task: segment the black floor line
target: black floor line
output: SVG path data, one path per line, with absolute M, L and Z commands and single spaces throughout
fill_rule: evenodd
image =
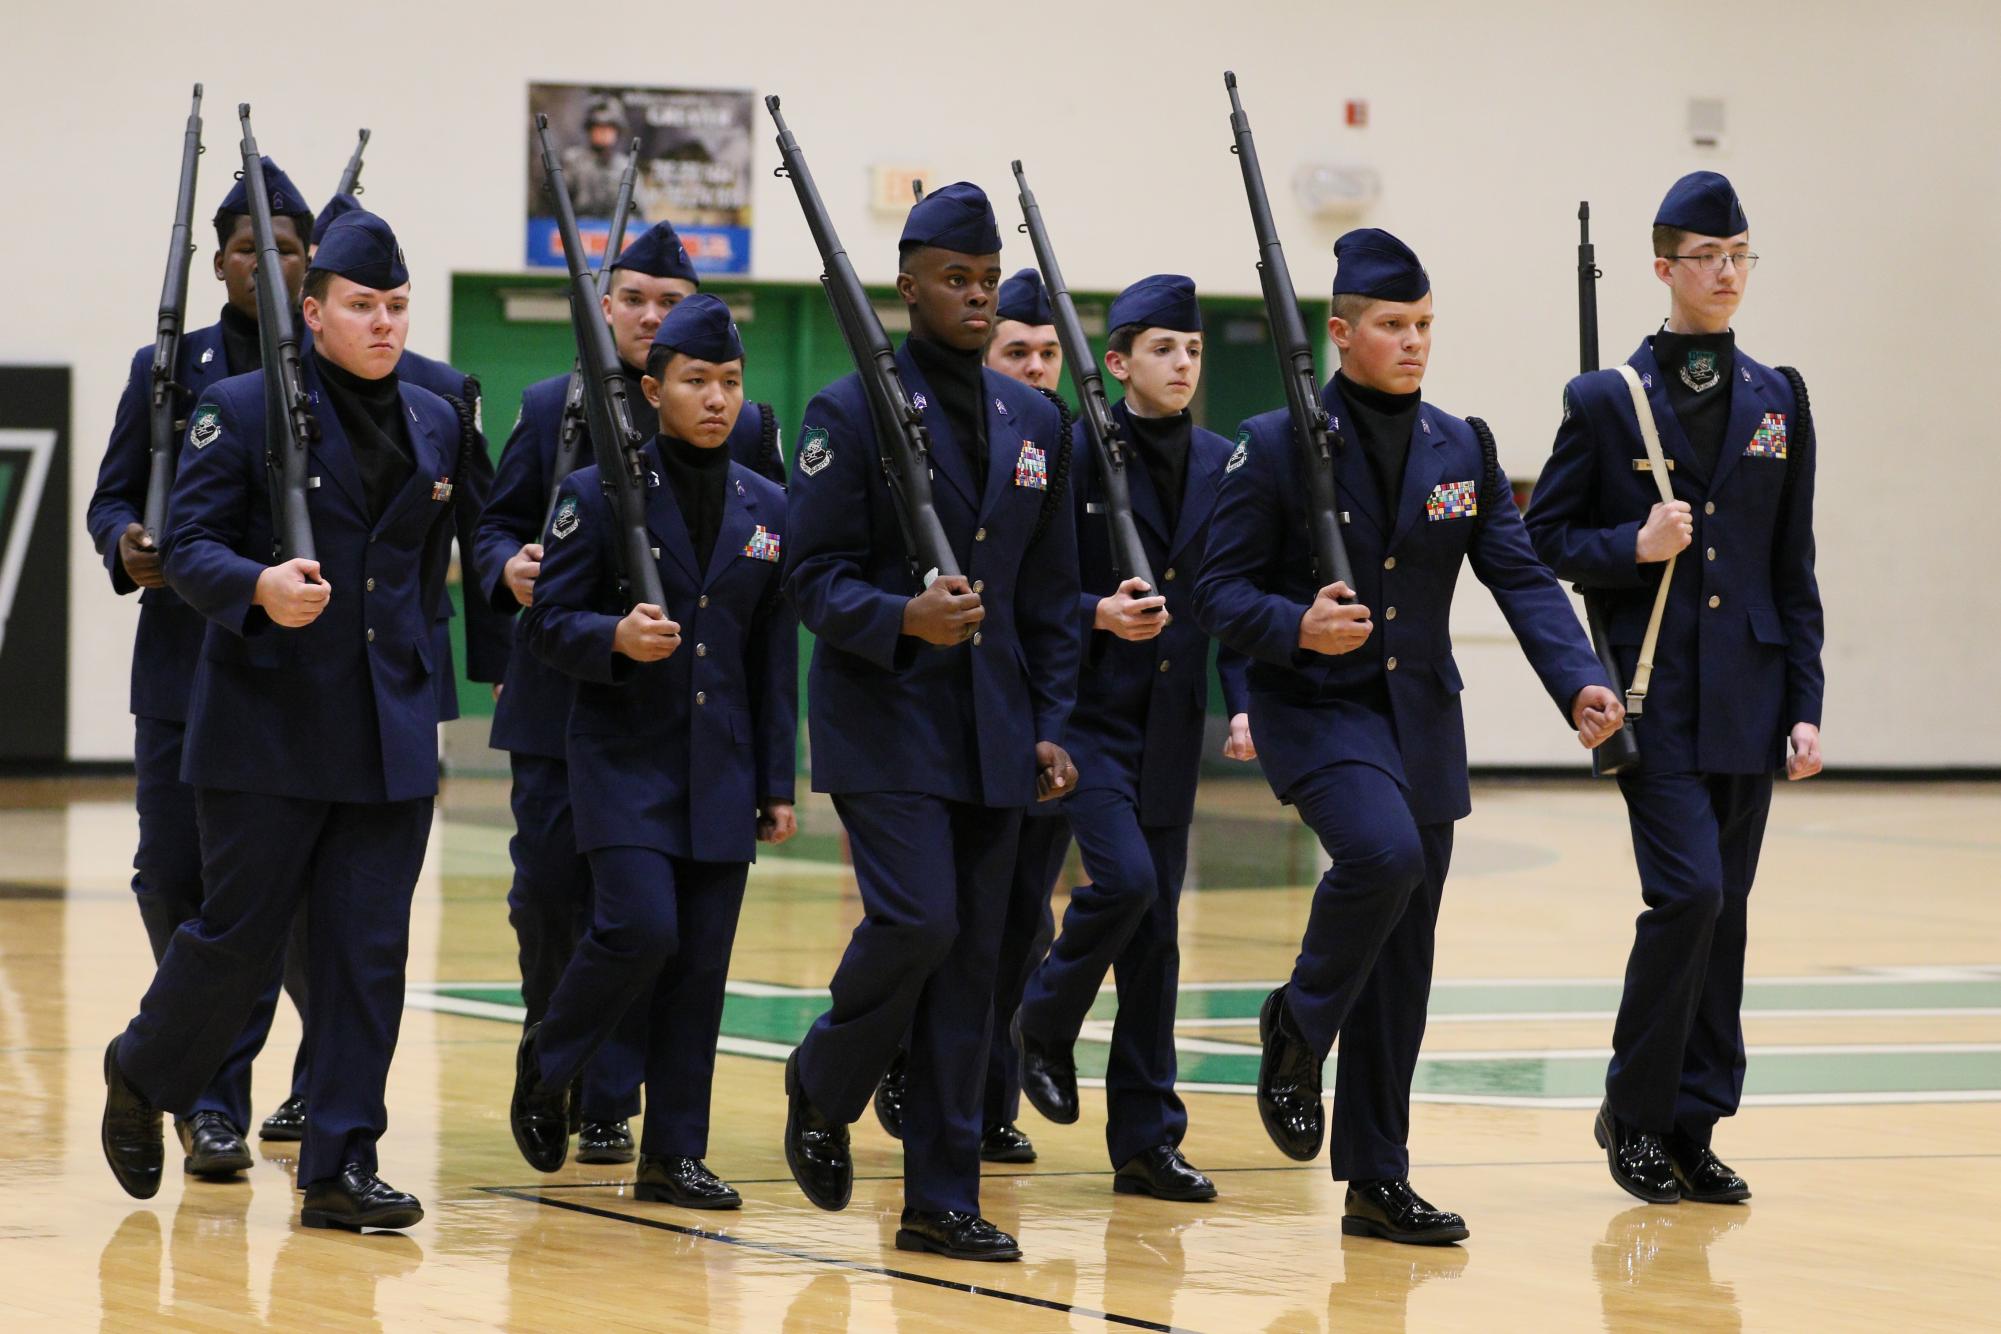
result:
M 1172 1334 L 1195 1334 L 1185 1328 L 1001 1290 L 827 1256 L 709 1230 L 544 1197 L 536 1192 L 550 1187 L 523 1189 L 483 1186 L 475 1189 L 525 1202 L 735 1246 L 797 1260 L 931 1286 L 1101 1321 L 1110 1324 Z

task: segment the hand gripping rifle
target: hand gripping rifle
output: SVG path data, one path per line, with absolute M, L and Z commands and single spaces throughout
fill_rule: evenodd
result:
M 764 102 L 777 128 L 782 165 L 775 174 L 791 181 L 823 264 L 822 282 L 845 344 L 863 383 L 876 431 L 880 461 L 893 498 L 913 574 L 926 588 L 938 577 L 962 574 L 933 503 L 927 431 L 903 384 L 891 344 L 840 241 L 797 142 L 780 114 L 780 98 L 768 95 Z
M 589 267 L 566 182 L 547 134 L 547 115 L 537 114 L 535 126 L 549 189 L 553 199 L 570 280 L 569 300 L 573 330 L 583 374 L 588 429 L 603 488 L 619 529 L 617 552 L 621 591 L 629 606 L 648 602 L 668 615 L 655 555 L 645 520 L 647 479 L 643 453 L 645 440 L 633 426 L 632 412 L 612 335 L 601 309 L 597 279 Z
M 1596 281 L 1601 274 L 1595 263 L 1595 249 L 1589 235 L 1590 208 L 1587 200 L 1579 205 L 1578 285 L 1581 374 L 1600 370 L 1596 291 Z M 1637 765 L 1640 757 L 1636 733 L 1629 717 L 1618 732 L 1591 752 L 1594 775 L 1610 777 Z M 1578 590 L 1584 602 L 1589 633 L 1602 666 L 1617 693 L 1623 694 L 1620 672 L 1600 596 L 1580 586 Z
M 1101 375 L 1056 258 L 1038 204 L 1027 183 L 1021 161 L 1012 162 L 1024 219 L 1022 229 L 1028 233 L 1054 312 L 1058 338 L 1080 396 L 1080 415 L 1102 475 L 1115 579 L 1120 583 L 1132 577 L 1144 582 L 1148 593 L 1156 592 L 1156 584 L 1134 521 L 1128 474 L 1129 451 L 1108 404 Z
M 276 561 L 317 558 L 307 501 L 309 446 L 319 433 L 303 388 L 300 346 L 273 233 L 272 212 L 260 156 L 252 130 L 250 104 L 239 104 L 243 180 L 246 184 L 257 262 L 255 279 L 265 404 L 266 461 Z
M 582 363 L 580 358 L 575 362 L 567 384 L 560 422 L 557 451 L 549 487 L 549 500 L 542 526 L 544 532 L 553 518 L 557 498 L 557 484 L 579 466 L 584 435 L 587 427 Z M 635 136 L 627 167 L 620 182 L 605 249 L 597 271 L 596 288 L 600 302 L 609 291 L 610 271 L 621 252 L 631 204 L 640 141 Z
M 1308 490 L 1308 512 L 1317 579 L 1324 585 L 1342 581 L 1353 591 L 1355 580 L 1340 529 L 1334 474 L 1335 454 L 1346 445 L 1331 424 L 1320 398 L 1312 351 L 1277 233 L 1248 121 L 1240 102 L 1234 72 L 1224 73 L 1232 108 L 1233 150 L 1239 158 L 1260 254 L 1258 268 L 1267 316 L 1284 383 L 1294 439 L 1304 451 L 1303 468 Z
M 205 151 L 201 145 L 203 87 L 198 83 L 193 86 L 192 103 L 185 130 L 176 206 L 156 328 L 156 340 L 151 369 L 149 431 L 150 467 L 142 517 L 145 545 L 157 550 L 173 483 L 184 422 L 176 416 L 181 390 L 175 379 L 184 327 L 187 290 L 193 253 L 192 224 L 199 156 Z

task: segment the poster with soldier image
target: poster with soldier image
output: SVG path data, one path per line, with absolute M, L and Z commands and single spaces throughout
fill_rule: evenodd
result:
M 753 96 L 750 91 L 530 83 L 528 125 L 537 113 L 549 116 L 549 131 L 578 216 L 580 233 L 595 263 L 605 243 L 619 183 L 638 140 L 633 207 L 627 230 L 628 241 L 653 222 L 671 221 L 700 273 L 739 274 L 749 273 Z M 564 267 L 565 261 L 540 155 L 531 129 L 528 134 L 527 264 L 532 267 Z

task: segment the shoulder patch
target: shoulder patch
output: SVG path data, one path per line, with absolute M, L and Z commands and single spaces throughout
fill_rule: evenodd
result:
M 214 441 L 220 436 L 220 410 L 215 404 L 206 404 L 198 408 L 190 422 L 188 441 L 198 451 Z
M 564 497 L 552 519 L 551 526 L 551 535 L 558 540 L 564 539 L 573 534 L 580 525 L 579 508 L 577 498 L 573 495 Z
M 828 434 L 825 428 L 807 426 L 804 431 L 798 456 L 799 469 L 807 476 L 815 476 L 832 462 L 833 452 L 827 444 Z
M 1244 429 L 1237 435 L 1234 448 L 1225 465 L 1226 474 L 1235 471 L 1247 462 L 1248 454 L 1248 446 L 1251 437 L 1248 429 Z

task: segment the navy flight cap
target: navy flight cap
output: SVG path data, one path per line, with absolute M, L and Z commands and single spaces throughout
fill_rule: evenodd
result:
M 699 285 L 699 278 L 685 249 L 671 223 L 663 221 L 652 226 L 629 244 L 612 265 L 613 269 L 627 269 L 656 278 L 682 278 Z
M 400 287 L 410 280 L 403 253 L 388 223 L 378 215 L 358 209 L 340 216 L 328 228 L 309 265 L 309 271 L 324 271 L 339 275 L 368 288 L 385 292 Z
M 273 217 L 286 216 L 293 218 L 302 235 L 308 233 L 313 225 L 314 213 L 288 176 L 266 155 L 259 158 Z M 251 210 L 246 178 L 238 177 L 218 208 L 213 220 L 218 229 L 235 226 L 227 220 L 234 216 L 248 216 Z
M 1000 285 L 996 306 L 997 318 L 1035 326 L 1053 325 L 1055 321 L 1054 311 L 1039 272 L 1033 267 L 1021 269 Z
M 911 209 L 899 240 L 899 248 L 926 246 L 972 255 L 996 254 L 1003 248 L 995 217 L 986 194 L 977 186 L 963 180 L 929 193 Z
M 310 243 L 315 246 L 323 242 L 326 232 L 339 217 L 362 208 L 360 201 L 352 193 L 336 193 L 322 208 L 313 223 Z
M 1739 197 L 1728 179 L 1719 173 L 1700 171 L 1682 176 L 1667 192 L 1654 219 L 1654 225 L 1671 227 L 1704 236 L 1728 238 L 1748 231 L 1748 222 Z
M 1111 303 L 1107 317 L 1108 327 L 1114 329 L 1130 325 L 1142 328 L 1163 328 L 1183 332 L 1196 333 L 1202 330 L 1201 315 L 1193 281 L 1182 275 L 1160 274 L 1140 279 L 1126 288 Z
M 1338 267 L 1332 290 L 1334 296 L 1349 294 L 1380 300 L 1406 302 L 1419 300 L 1431 290 L 1428 275 L 1411 248 L 1386 231 L 1372 227 L 1349 231 L 1336 241 L 1334 251 Z
M 726 304 L 718 297 L 703 292 L 684 298 L 670 309 L 657 329 L 652 341 L 653 347 L 664 347 L 700 360 L 719 364 L 742 359 L 744 354 L 737 327 Z

